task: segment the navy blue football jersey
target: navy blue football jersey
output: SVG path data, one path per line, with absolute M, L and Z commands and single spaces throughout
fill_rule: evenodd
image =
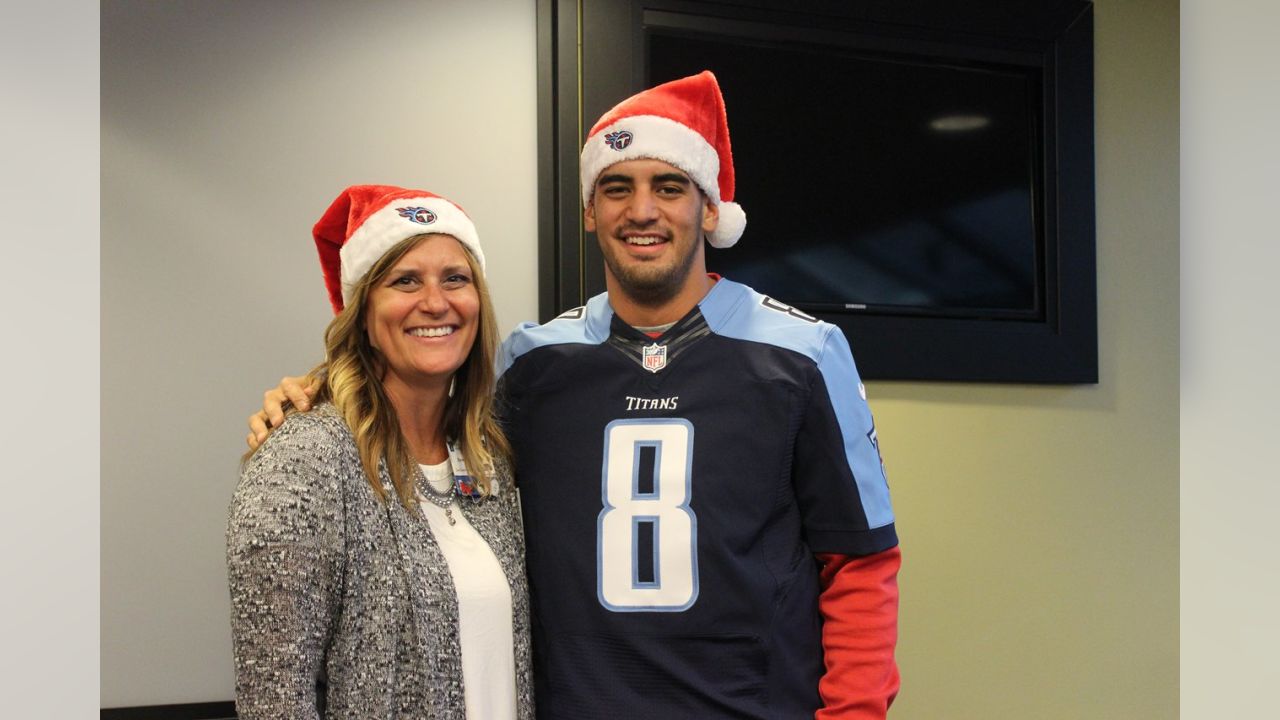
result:
M 655 340 L 618 320 L 603 294 L 543 325 L 523 325 L 505 341 L 500 362 L 500 400 L 514 453 L 526 531 L 540 718 L 808 718 L 819 707 L 818 682 L 823 670 L 817 553 L 868 555 L 897 545 L 893 514 L 872 419 L 847 342 L 839 330 L 735 282 L 721 279 L 694 310 Z

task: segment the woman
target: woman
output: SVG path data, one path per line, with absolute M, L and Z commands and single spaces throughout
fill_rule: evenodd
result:
M 527 596 L 520 518 L 508 467 L 508 445 L 492 413 L 493 358 L 497 348 L 495 317 L 483 275 L 483 258 L 474 227 L 458 206 L 428 192 L 385 186 L 352 186 L 333 202 L 313 230 L 336 317 L 326 331 L 326 360 L 310 374 L 321 387 L 313 412 L 293 412 L 263 445 L 247 457 L 232 505 L 227 538 L 239 718 L 532 718 Z

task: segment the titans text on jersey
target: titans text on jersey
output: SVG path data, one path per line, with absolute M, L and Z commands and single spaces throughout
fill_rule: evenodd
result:
M 626 398 L 626 411 L 641 410 L 674 410 L 678 409 L 679 396 L 659 398 L 643 398 L 628 396 Z
M 616 319 L 604 294 L 544 325 L 523 325 L 502 346 L 500 388 L 525 516 L 540 718 L 809 718 L 820 705 L 817 682 L 823 671 L 817 552 L 865 556 L 897 545 L 894 519 L 871 416 L 847 342 L 840 330 L 723 278 L 694 310 L 655 340 Z

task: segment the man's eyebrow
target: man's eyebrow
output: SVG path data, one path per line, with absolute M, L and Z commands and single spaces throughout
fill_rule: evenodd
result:
M 611 183 L 625 183 L 630 184 L 634 182 L 631 176 L 622 174 L 609 174 L 600 176 L 596 184 L 601 185 Z
M 690 179 L 685 175 L 680 173 L 663 173 L 653 177 L 653 183 L 662 183 L 671 182 L 680 184 L 686 186 L 691 183 Z

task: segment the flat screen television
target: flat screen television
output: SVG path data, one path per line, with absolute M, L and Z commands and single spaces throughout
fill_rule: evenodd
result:
M 747 229 L 736 247 L 706 252 L 708 268 L 842 327 L 865 378 L 1082 383 L 1097 382 L 1093 207 L 1091 5 L 1080 2 L 1046 2 L 1034 13 L 1006 0 L 973 3 L 967 16 L 952 3 L 908 2 L 879 5 L 796 2 L 784 10 L 766 2 L 706 3 L 638 0 L 584 5 L 578 20 L 582 43 L 576 81 L 583 87 L 574 146 L 593 119 L 614 103 L 641 88 L 709 69 L 716 74 L 725 97 L 734 152 L 738 200 L 748 215 Z M 581 206 L 562 207 L 555 239 L 542 247 L 561 272 L 543 282 L 555 288 L 554 311 L 577 305 L 569 279 L 584 298 L 603 288 L 594 238 L 568 223 Z M 577 259 L 564 251 L 577 233 Z

